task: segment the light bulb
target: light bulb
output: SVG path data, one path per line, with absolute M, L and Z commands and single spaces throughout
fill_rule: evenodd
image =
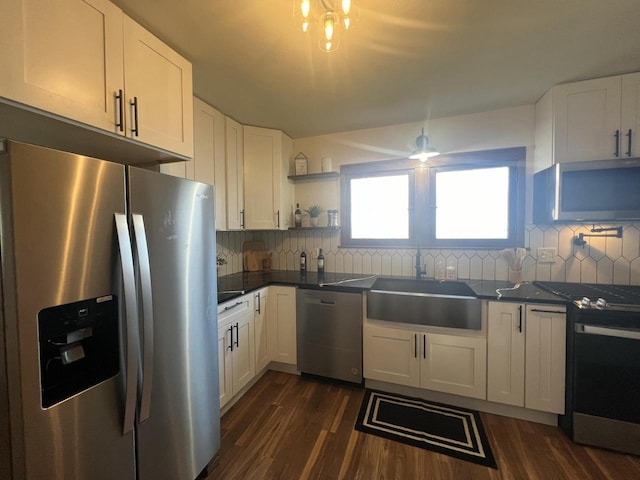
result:
M 308 19 L 310 12 L 310 0 L 302 0 L 300 6 L 300 8 L 302 15 L 305 20 Z
M 351 8 L 351 0 L 342 0 L 342 10 L 344 15 L 347 16 L 349 15 Z
M 350 18 L 348 16 L 344 16 L 343 18 L 343 22 L 345 30 L 348 30 L 350 26 Z
M 324 31 L 325 39 L 329 42 L 332 40 L 334 32 L 334 28 L 335 26 L 333 17 L 331 15 L 327 14 L 324 21 Z
M 307 32 L 309 27 L 309 22 L 305 20 L 302 24 L 302 30 L 303 32 Z

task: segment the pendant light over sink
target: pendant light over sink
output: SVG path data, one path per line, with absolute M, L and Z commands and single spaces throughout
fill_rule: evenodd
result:
M 356 11 L 353 0 L 293 0 L 294 12 L 294 20 L 296 24 L 303 32 L 308 33 L 313 30 L 312 26 L 313 22 L 317 22 L 319 34 L 319 47 L 324 52 L 332 52 L 337 50 L 340 46 L 343 35 L 352 25 Z
M 419 160 L 424 163 L 429 158 L 434 157 L 440 154 L 433 146 L 429 145 L 429 139 L 424 133 L 424 128 L 422 129 L 421 135 L 417 137 L 416 142 L 416 148 L 413 152 L 409 158 Z

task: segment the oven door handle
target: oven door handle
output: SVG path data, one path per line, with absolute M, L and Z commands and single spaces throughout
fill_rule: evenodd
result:
M 636 340 L 640 340 L 640 331 L 632 330 L 616 329 L 605 327 L 594 326 L 581 324 L 575 324 L 576 333 L 609 336 L 613 337 L 631 339 Z

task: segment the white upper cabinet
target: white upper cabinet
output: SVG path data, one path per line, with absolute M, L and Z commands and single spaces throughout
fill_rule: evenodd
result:
M 216 214 L 216 230 L 226 230 L 226 189 L 225 146 L 225 118 L 223 114 L 199 99 L 194 97 L 193 107 L 194 111 L 194 157 L 192 162 L 186 162 L 188 171 L 191 165 L 193 172 L 193 179 L 197 181 L 210 184 L 215 186 Z
M 10 100 L 115 133 L 120 133 L 116 120 L 119 112 L 115 94 L 124 89 L 123 38 L 123 16 L 121 10 L 106 0 L 60 0 L 44 2 L 40 0 L 4 1 L 0 18 L 0 63 L 4 66 L 0 75 L 0 95 Z
M 244 222 L 244 159 L 243 130 L 242 125 L 228 117 L 225 117 L 225 138 L 226 136 L 225 149 L 226 187 L 226 218 L 228 230 L 239 230 L 245 227 Z
M 245 126 L 243 131 L 244 139 L 244 175 L 245 195 L 244 199 L 245 211 L 246 229 L 277 229 L 286 230 L 291 226 L 292 208 L 292 186 L 287 177 L 289 173 L 289 166 L 293 143 L 291 139 L 280 131 L 256 127 Z
M 622 76 L 622 114 L 621 149 L 624 156 L 640 157 L 640 73 L 635 73 Z
M 535 158 L 535 167 L 537 171 L 559 162 L 598 160 L 638 156 L 640 151 L 636 137 L 638 133 L 640 74 L 634 73 L 559 85 L 548 91 L 536 105 Z
M 0 59 L 4 70 L 0 77 L 0 94 L 5 104 L 25 106 L 52 122 L 57 119 L 79 126 L 89 126 L 111 134 L 124 136 L 157 149 L 186 157 L 193 157 L 192 71 L 190 63 L 128 17 L 118 8 L 106 0 L 13 0 L 4 4 L 0 18 Z M 36 141 L 59 148 L 62 141 L 54 137 L 83 134 L 88 137 L 73 143 L 73 138 L 68 141 L 77 150 L 100 157 L 102 150 L 114 150 L 111 146 L 83 131 L 45 128 L 26 124 L 23 129 L 41 129 L 41 139 L 32 132 L 11 131 L 14 138 Z
M 125 15 L 123 20 L 124 42 L 125 94 L 125 108 L 127 119 L 127 135 L 137 140 L 189 157 L 193 157 L 193 132 L 192 71 L 191 64 L 161 41 Z

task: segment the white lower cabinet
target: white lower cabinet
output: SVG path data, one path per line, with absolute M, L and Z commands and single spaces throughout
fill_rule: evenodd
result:
M 254 334 L 255 344 L 256 366 L 256 373 L 261 371 L 271 362 L 271 353 L 269 349 L 268 336 L 267 313 L 268 296 L 269 288 L 267 287 L 254 292 Z
M 424 333 L 420 335 L 423 343 L 421 367 L 420 371 L 421 381 L 421 387 L 436 391 L 482 399 L 486 399 L 486 353 L 487 347 L 486 338 L 437 334 L 431 333 Z
M 554 305 L 524 304 L 503 302 L 488 302 L 488 368 L 487 399 L 491 401 L 559 414 L 564 413 L 565 379 L 566 323 L 565 307 Z
M 372 322 L 365 320 L 363 333 L 364 371 L 365 378 L 482 399 L 486 399 L 486 339 L 482 337 L 462 336 L 418 331 L 388 326 L 388 322 Z
M 283 286 L 270 286 L 268 294 L 267 307 L 267 319 L 266 323 L 267 327 L 268 349 L 270 353 L 270 360 L 278 362 L 293 365 L 297 365 L 296 328 L 296 288 Z
M 255 377 L 255 363 L 253 294 L 248 294 L 218 306 L 218 337 L 219 371 L 220 404 L 221 408 L 238 392 Z
M 365 321 L 363 335 L 363 352 L 364 360 L 363 370 L 365 378 L 378 380 L 387 382 L 415 387 L 420 387 L 420 361 L 417 352 L 418 333 L 413 331 L 376 325 Z

